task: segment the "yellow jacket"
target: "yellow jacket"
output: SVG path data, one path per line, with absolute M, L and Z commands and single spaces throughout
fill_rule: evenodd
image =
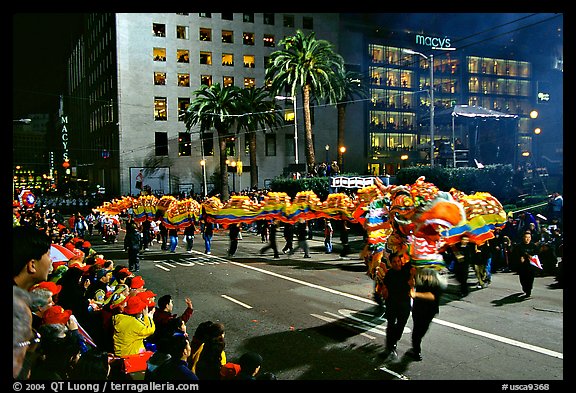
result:
M 114 352 L 115 356 L 122 356 L 133 355 L 145 351 L 145 348 L 143 340 L 155 332 L 155 325 L 152 317 L 145 316 L 143 321 L 133 316 L 124 314 L 118 314 L 113 317 L 113 326 L 114 330 L 113 334 Z

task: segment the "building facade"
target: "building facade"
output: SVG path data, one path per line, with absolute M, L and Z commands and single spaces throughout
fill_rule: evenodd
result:
M 293 34 L 298 29 L 330 42 L 345 61 L 347 68 L 364 74 L 370 96 L 346 104 L 343 172 L 371 175 L 394 175 L 402 166 L 431 165 L 454 166 L 499 163 L 539 166 L 546 160 L 562 165 L 562 117 L 553 114 L 562 112 L 562 94 L 550 86 L 561 85 L 562 69 L 548 73 L 548 59 L 553 52 L 561 59 L 561 47 L 539 52 L 516 45 L 469 45 L 458 48 L 459 36 L 447 37 L 442 31 L 398 29 L 390 30 L 349 18 L 347 14 L 231 13 L 88 14 L 85 31 L 68 62 L 70 95 L 63 108 L 69 120 L 71 164 L 78 176 L 105 188 L 110 195 L 138 194 L 137 179 L 145 178 L 149 191 L 157 193 L 203 193 L 204 185 L 210 190 L 219 159 L 215 132 L 206 131 L 201 139 L 198 128 L 186 129 L 183 116 L 199 86 L 217 83 L 242 87 L 263 86 L 266 62 L 282 38 Z M 294 154 L 298 150 L 300 163 L 304 162 L 303 112 L 297 96 L 296 114 L 291 101 L 283 100 L 285 126 L 277 130 L 262 130 L 258 135 L 258 187 L 266 187 L 270 180 L 285 173 L 296 162 Z M 337 114 L 335 106 L 316 104 L 312 107 L 314 142 L 317 162 L 335 160 L 337 155 Z M 225 153 L 230 163 L 228 176 L 231 191 L 244 189 L 249 185 L 248 148 L 243 134 L 239 133 L 230 138 Z M 493 121 L 482 119 L 453 118 L 448 112 L 457 105 L 479 107 L 514 117 L 514 121 Z M 535 126 L 548 124 L 546 144 L 539 148 L 533 142 L 545 140 L 534 132 Z M 432 100 L 434 109 L 434 147 L 432 156 L 430 119 Z M 533 109 L 542 110 L 539 122 L 529 116 Z M 299 130 L 298 149 L 295 149 L 295 129 Z M 538 97 L 548 97 L 551 91 L 553 100 L 546 102 Z M 245 176 L 234 173 L 240 165 Z
M 215 132 L 206 132 L 201 140 L 199 128 L 186 130 L 183 115 L 199 87 L 216 83 L 241 87 L 264 86 L 265 63 L 282 38 L 295 33 L 297 29 L 333 43 L 338 52 L 338 14 L 228 13 L 120 13 L 116 14 L 89 14 L 86 21 L 86 29 L 69 61 L 70 100 L 65 108 L 71 122 L 68 129 L 79 134 L 74 147 L 83 154 L 71 155 L 72 164 L 79 167 L 79 176 L 86 176 L 90 182 L 104 186 L 113 195 L 137 194 L 136 177 L 142 175 L 151 192 L 161 194 L 185 192 L 202 194 L 204 178 L 201 162 L 205 164 L 207 187 L 218 165 L 218 147 Z M 274 132 L 261 131 L 258 136 L 258 186 L 262 187 L 295 162 L 294 117 L 302 136 L 298 139 L 300 162 L 306 162 L 303 158 L 304 148 L 302 106 L 298 105 L 294 116 L 292 102 L 286 101 L 285 126 Z M 242 162 L 244 176 L 229 174 L 231 191 L 249 187 L 248 151 L 245 137 L 240 133 L 229 140 L 226 155 L 231 163 Z M 319 106 L 313 110 L 315 145 L 323 147 L 336 139 L 336 108 L 329 106 Z
M 366 152 L 368 173 L 379 176 L 393 175 L 404 166 L 425 165 L 460 166 L 476 165 L 474 159 L 485 164 L 502 163 L 516 164 L 519 153 L 530 150 L 532 139 L 529 113 L 535 108 L 536 94 L 532 65 L 529 61 L 503 57 L 499 50 L 482 49 L 452 50 L 448 47 L 431 49 L 427 42 L 439 32 L 416 33 L 409 31 L 377 31 L 369 26 L 348 24 L 347 29 L 357 34 L 342 34 L 340 46 L 345 52 L 345 58 L 354 58 L 368 77 L 370 100 L 365 110 Z M 514 121 L 496 121 L 459 118 L 454 125 L 448 110 L 458 104 L 484 108 L 504 114 L 499 120 L 515 114 Z M 431 85 L 433 85 L 434 113 L 434 160 L 431 156 Z M 364 54 L 352 53 L 351 48 L 364 48 Z

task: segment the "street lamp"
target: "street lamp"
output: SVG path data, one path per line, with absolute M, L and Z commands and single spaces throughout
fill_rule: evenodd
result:
M 326 157 L 326 164 L 330 163 L 329 162 L 329 151 L 330 147 L 327 143 L 327 145 L 325 145 Z
M 408 154 L 402 154 L 400 157 L 400 158 L 402 161 L 402 168 L 406 167 L 405 166 L 405 164 L 408 158 L 409 158 Z
M 434 66 L 433 53 L 427 56 L 419 52 L 414 51 L 410 49 L 404 49 L 404 52 L 410 54 L 418 55 L 429 61 L 430 71 L 430 101 L 431 99 L 430 108 L 430 136 L 431 140 L 430 155 L 430 161 L 431 167 L 434 167 L 434 70 Z
M 294 134 L 295 154 L 295 164 L 299 164 L 298 157 L 298 137 L 297 126 L 296 105 L 297 107 L 296 101 L 296 97 L 295 95 L 293 96 L 275 96 L 275 99 L 280 100 L 292 100 L 293 104 L 294 118 Z
M 206 160 L 204 159 L 203 158 L 200 162 L 200 164 L 202 168 L 203 181 L 204 193 L 205 198 L 207 195 L 207 189 L 206 170 Z
M 346 151 L 346 147 L 345 146 L 342 146 L 339 148 L 340 154 L 341 152 L 340 156 L 341 158 L 339 164 L 340 173 L 343 173 L 343 156 Z
M 236 166 L 237 162 L 233 160 L 230 164 L 231 168 L 232 166 L 233 184 L 233 192 L 236 192 L 235 187 L 235 182 Z

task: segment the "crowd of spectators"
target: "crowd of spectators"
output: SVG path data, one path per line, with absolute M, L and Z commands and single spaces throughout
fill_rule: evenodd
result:
M 117 217 L 104 215 L 94 210 L 85 215 L 79 212 L 66 217 L 56 208 L 39 208 L 21 209 L 19 202 L 13 201 L 13 328 L 13 376 L 17 379 L 49 379 L 54 380 L 81 379 L 90 373 L 93 378 L 110 379 L 130 379 L 131 375 L 126 368 L 126 358 L 143 353 L 149 353 L 145 378 L 152 380 L 189 379 L 258 379 L 263 360 L 259 354 L 245 354 L 236 362 L 230 362 L 226 355 L 224 324 L 208 321 L 201 322 L 191 338 L 185 330 L 193 315 L 193 301 L 187 297 L 184 311 L 176 315 L 170 293 L 158 297 L 138 272 L 138 265 L 123 266 L 110 260 L 93 248 L 89 240 L 98 235 L 105 242 L 114 242 L 123 224 L 133 224 L 129 210 Z M 563 287 L 563 239 L 561 215 L 549 219 L 523 211 L 516 216 L 510 215 L 504 227 L 495 231 L 495 237 L 480 246 L 473 245 L 467 253 L 461 243 L 443 251 L 448 269 L 456 273 L 464 260 L 464 271 L 461 296 L 467 295 L 469 269 L 474 269 L 478 289 L 487 288 L 493 273 L 519 272 L 522 291 L 530 298 L 531 285 L 525 271 L 534 276 L 555 275 L 558 286 Z M 157 240 L 168 251 L 167 239 L 162 239 L 160 220 L 151 224 L 147 234 L 142 232 L 142 224 L 134 228 L 140 236 L 150 238 L 139 246 L 140 252 Z M 301 248 L 305 258 L 309 258 L 307 223 L 301 222 L 293 230 L 299 247 L 287 247 L 293 240 L 287 238 L 283 253 Z M 270 241 L 270 223 L 264 220 L 242 226 L 261 235 L 263 244 Z M 71 256 L 61 261 L 53 260 L 51 254 L 54 243 L 71 251 Z M 326 253 L 332 252 L 332 229 L 329 221 L 324 221 Z M 257 202 L 265 197 L 267 190 L 252 190 L 244 193 Z M 535 255 L 539 257 L 540 266 L 526 262 Z M 202 219 L 198 226 L 201 233 L 205 231 L 206 223 Z M 269 373 L 260 373 L 273 380 Z
M 97 212 L 90 212 L 92 227 L 77 224 L 87 218 L 78 212 L 67 219 L 56 209 L 27 209 L 21 213 L 20 205 L 16 200 L 13 204 L 13 246 L 16 251 L 13 258 L 13 378 L 25 380 L 72 380 L 79 379 L 102 380 L 120 380 L 143 379 L 135 376 L 140 371 L 146 379 L 159 380 L 235 379 L 241 368 L 239 361 L 231 362 L 225 357 L 224 328 L 222 324 L 209 321 L 199 324 L 209 333 L 190 338 L 185 326 L 194 314 L 191 298 L 186 298 L 186 307 L 180 315 L 173 313 L 174 305 L 170 294 L 158 295 L 148 288 L 143 277 L 97 252 L 87 240 L 95 236 L 102 236 L 103 241 L 111 241 L 106 237 L 105 222 L 111 217 L 103 217 Z M 51 256 L 54 243 L 62 246 L 72 254 L 64 260 L 57 261 Z M 132 368 L 130 360 L 143 354 L 149 356 L 144 368 Z M 260 368 L 251 363 L 237 379 L 246 379 L 246 373 L 255 378 Z M 122 218 L 112 218 L 117 232 L 123 224 Z

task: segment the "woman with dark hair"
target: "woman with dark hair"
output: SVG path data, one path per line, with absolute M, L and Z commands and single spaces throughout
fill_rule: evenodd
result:
M 71 380 L 107 380 L 110 370 L 110 366 L 108 360 L 108 352 L 94 348 L 92 348 L 80 356 L 75 366 L 70 373 L 69 378 Z
M 92 320 L 90 317 L 88 309 L 89 303 L 88 299 L 84 295 L 86 290 L 85 281 L 89 279 L 84 276 L 84 271 L 75 265 L 67 270 L 57 282 L 62 288 L 58 296 L 58 303 L 62 308 L 72 310 L 73 315 L 75 316 L 81 325 L 90 330 Z
M 197 375 L 200 380 L 220 380 L 221 376 L 220 371 L 222 366 L 226 364 L 225 345 L 224 335 L 225 337 L 224 325 L 220 323 L 214 323 L 207 328 L 207 338 L 203 345 L 193 372 Z
M 214 323 L 211 321 L 204 321 L 198 325 L 191 339 L 191 355 L 188 360 L 189 368 L 193 371 L 195 371 L 195 366 L 200 354 L 204 343 L 208 338 L 209 327 Z

